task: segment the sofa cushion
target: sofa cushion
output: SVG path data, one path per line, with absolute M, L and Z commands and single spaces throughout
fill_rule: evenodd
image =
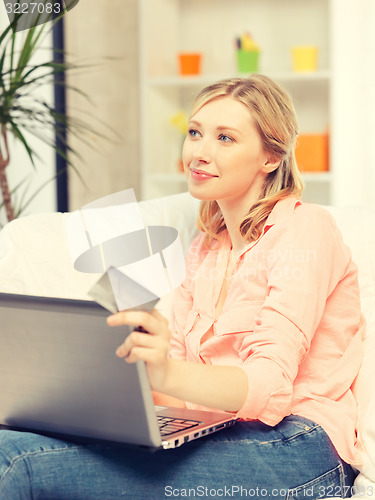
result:
M 344 240 L 351 249 L 353 259 L 358 268 L 362 310 L 366 320 L 366 330 L 364 342 L 364 358 L 360 372 L 353 390 L 359 406 L 359 426 L 360 434 L 359 438 L 363 448 L 363 464 L 360 468 L 361 473 L 357 478 L 355 483 L 360 496 L 375 494 L 375 390 L 374 386 L 375 376 L 375 210 L 362 207 L 348 207 L 342 208 L 326 207 L 335 218 L 343 236 Z M 368 486 L 374 486 L 373 490 Z

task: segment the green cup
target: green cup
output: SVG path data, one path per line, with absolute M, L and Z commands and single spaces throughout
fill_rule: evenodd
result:
M 259 55 L 259 51 L 247 51 L 240 49 L 237 52 L 237 64 L 239 73 L 254 73 L 258 72 Z

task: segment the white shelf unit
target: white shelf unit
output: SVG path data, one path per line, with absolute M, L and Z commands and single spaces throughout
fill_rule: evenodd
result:
M 261 48 L 259 72 L 268 75 L 288 89 L 294 100 L 301 133 L 323 133 L 329 129 L 331 136 L 330 117 L 330 93 L 332 77 L 330 63 L 330 29 L 332 18 L 331 0 L 237 0 L 139 0 L 140 44 L 141 124 L 141 176 L 142 198 L 147 199 L 187 190 L 184 175 L 178 172 L 178 165 L 183 136 L 169 124 L 171 116 L 181 109 L 188 113 L 193 99 L 200 89 L 218 80 L 239 75 L 236 67 L 235 38 L 245 32 L 250 32 Z M 331 162 L 330 172 L 304 174 L 306 200 L 327 204 L 331 202 L 331 184 L 334 173 L 334 167 Z M 295 73 L 292 69 L 291 47 L 295 45 L 317 45 L 319 49 L 318 71 L 312 73 Z M 195 77 L 182 77 L 178 75 L 177 54 L 181 51 L 202 52 L 202 73 Z

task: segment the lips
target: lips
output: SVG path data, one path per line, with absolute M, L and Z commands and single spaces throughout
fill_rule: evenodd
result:
M 216 177 L 218 176 L 209 173 L 205 171 L 198 169 L 192 168 L 191 171 L 191 176 L 195 179 L 202 180 L 211 179 Z

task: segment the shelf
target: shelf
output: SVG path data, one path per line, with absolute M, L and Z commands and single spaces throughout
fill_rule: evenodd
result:
M 237 75 L 215 75 L 183 76 L 149 77 L 148 80 L 148 85 L 155 87 L 202 87 L 229 77 L 241 77 L 252 76 L 250 75 Z M 330 78 L 330 72 L 328 71 L 319 71 L 312 73 L 292 73 L 294 72 L 267 73 L 267 76 L 278 81 L 288 83 L 309 83 L 307 82 L 315 83 L 328 82 Z
M 331 182 L 332 178 L 332 173 L 330 172 L 302 172 L 302 180 L 305 182 L 314 183 L 312 182 L 323 183 L 327 183 Z
M 335 125 L 331 112 L 332 106 L 332 86 L 336 80 L 335 67 L 331 65 L 331 31 L 333 18 L 330 0 L 283 0 L 235 0 L 229 3 L 225 0 L 216 0 L 214 12 L 210 0 L 139 0 L 142 7 L 140 17 L 142 26 L 140 59 L 142 99 L 142 181 L 143 197 L 148 198 L 171 194 L 187 189 L 185 174 L 178 172 L 178 159 L 181 154 L 181 135 L 177 129 L 171 127 L 170 117 L 179 110 L 189 113 L 194 98 L 201 89 L 216 82 L 230 78 L 251 77 L 252 73 L 246 74 L 238 73 L 234 42 L 235 38 L 248 29 L 261 48 L 262 54 L 258 73 L 266 75 L 283 86 L 291 96 L 296 112 L 300 132 L 306 134 L 323 133 L 328 127 L 333 138 Z M 336 170 L 331 161 L 331 172 L 307 172 L 302 174 L 307 198 L 328 204 L 331 200 L 331 185 L 336 178 Z M 319 48 L 318 71 L 305 73 L 294 73 L 291 48 L 298 45 L 314 45 Z M 177 53 L 186 51 L 203 53 L 201 74 L 196 76 L 182 76 L 178 74 Z

